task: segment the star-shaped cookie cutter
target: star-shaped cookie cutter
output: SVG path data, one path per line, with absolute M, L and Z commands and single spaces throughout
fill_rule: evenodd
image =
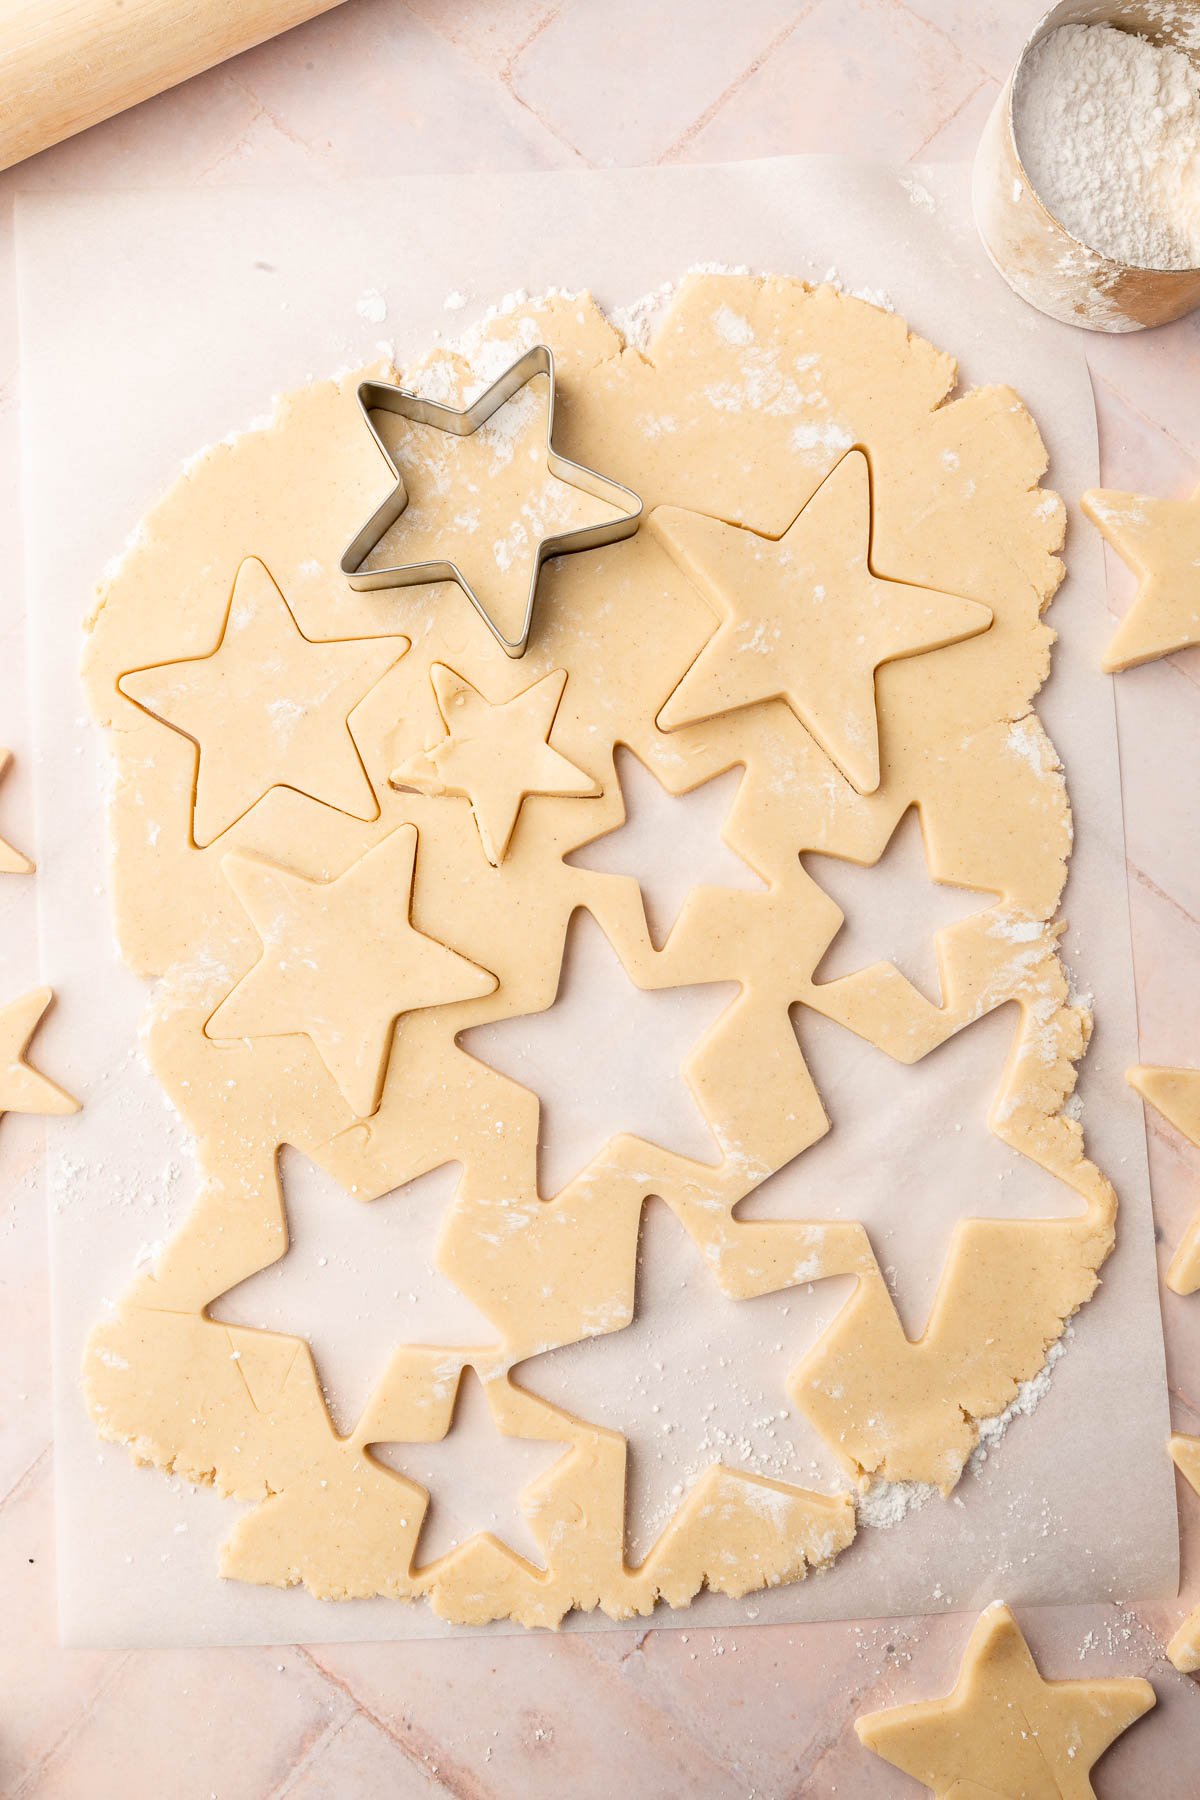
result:
M 643 508 L 641 499 L 629 488 L 559 454 L 554 448 L 555 369 L 553 351 L 542 343 L 529 349 L 467 408 L 458 411 L 388 382 L 366 381 L 358 386 L 357 397 L 367 425 L 396 483 L 392 493 L 355 535 L 340 559 L 340 570 L 357 591 L 452 580 L 457 583 L 503 650 L 512 658 L 522 657 L 528 645 L 540 570 L 546 558 L 605 546 L 631 536 L 637 531 Z M 472 435 L 527 383 L 539 374 L 548 377 L 549 395 L 546 442 L 548 472 L 562 481 L 618 509 L 618 518 L 543 537 L 536 546 L 524 614 L 517 638 L 506 637 L 457 565 L 446 559 L 382 568 L 365 568 L 367 559 L 408 505 L 409 497 L 401 472 L 372 421 L 371 412 L 381 410 L 462 437 Z

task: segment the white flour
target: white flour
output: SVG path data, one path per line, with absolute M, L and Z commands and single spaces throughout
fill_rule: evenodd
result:
M 1129 265 L 1151 268 L 1200 267 L 1200 73 L 1183 53 L 1109 26 L 1072 25 L 1051 33 L 1030 55 L 1014 97 L 1014 127 L 1019 154 L 1037 195 L 1068 232 L 1093 250 Z

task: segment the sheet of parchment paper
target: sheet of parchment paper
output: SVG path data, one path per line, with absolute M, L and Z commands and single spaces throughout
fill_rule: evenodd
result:
M 915 329 L 961 358 L 963 384 L 1011 381 L 1033 409 L 1052 453 L 1049 481 L 1072 501 L 1097 477 L 1094 415 L 1079 338 L 1024 309 L 988 268 L 970 221 L 964 170 L 892 171 L 823 158 L 735 166 L 395 181 L 304 191 L 40 196 L 21 199 L 19 221 L 27 533 L 39 766 L 41 920 L 61 999 L 41 1045 L 46 1064 L 87 1103 L 81 1118 L 54 1122 L 46 1167 L 56 1287 L 57 1463 L 63 1636 L 71 1642 L 231 1642 L 425 1636 L 445 1633 L 425 1606 L 376 1601 L 336 1605 L 219 1580 L 214 1555 L 235 1508 L 133 1465 L 125 1450 L 99 1445 L 80 1401 L 76 1375 L 90 1324 L 125 1287 L 132 1266 L 174 1230 L 194 1191 L 188 1149 L 137 1052 L 143 992 L 117 961 L 107 910 L 103 743 L 86 720 L 77 671 L 81 627 L 97 574 L 190 453 L 267 411 L 272 394 L 371 356 L 382 337 L 408 357 L 511 290 L 590 287 L 607 306 L 625 304 L 698 263 L 748 266 L 884 292 Z M 1082 1080 L 1089 1148 L 1121 1191 L 1120 1242 L 1034 1416 L 1017 1420 L 980 1472 L 890 1530 L 869 1529 L 830 1573 L 737 1604 L 707 1595 L 663 1624 L 904 1614 L 987 1602 L 1075 1602 L 1173 1593 L 1177 1578 L 1174 1486 L 1164 1447 L 1168 1422 L 1142 1118 L 1122 1074 L 1137 1052 L 1113 701 L 1097 658 L 1108 629 L 1099 541 L 1073 518 L 1067 582 L 1051 611 L 1062 640 L 1039 709 L 1067 765 L 1077 830 L 1064 945 L 1080 987 L 1097 995 L 1098 1027 Z M 886 1059 L 869 1052 L 850 1078 L 877 1124 L 842 1152 L 857 1169 L 864 1218 L 915 1276 L 914 1308 L 941 1261 L 949 1220 L 909 1218 L 900 1233 L 871 1171 L 885 1105 L 888 1136 L 945 1126 L 945 1096 L 915 1110 L 890 1103 Z M 1000 1068 L 971 1075 L 980 1116 Z M 827 1041 L 813 1047 L 815 1070 L 848 1054 Z M 1011 1209 L 1039 1211 L 1035 1184 Z

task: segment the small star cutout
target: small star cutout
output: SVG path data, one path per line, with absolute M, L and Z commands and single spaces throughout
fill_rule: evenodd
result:
M 79 1103 L 51 1080 L 30 1066 L 25 1057 L 29 1041 L 54 997 L 49 987 L 34 990 L 0 1009 L 0 1114 L 8 1111 L 49 1115 L 71 1114 L 79 1110 Z
M 1167 1646 L 1167 1653 L 1172 1663 L 1180 1672 L 1190 1674 L 1200 1671 L 1200 1604 L 1187 1616 Z M 1194 1491 L 1200 1495 L 1200 1438 L 1176 1433 L 1170 1440 L 1170 1451 L 1176 1465 Z
M 359 819 L 375 819 L 379 809 L 349 724 L 349 714 L 409 647 L 403 636 L 314 641 L 303 634 L 285 598 L 262 563 L 251 556 L 239 566 L 219 643 L 210 655 L 130 672 L 118 685 L 139 707 L 197 744 L 197 771 L 193 818 L 193 841 L 203 848 L 229 828 L 273 787 L 287 787 Z
M 222 866 L 262 940 L 264 954 L 219 1006 L 205 1029 L 211 1039 L 229 1039 L 302 1034 L 309 1036 L 355 1116 L 366 1117 L 378 1107 L 397 1018 L 404 1013 L 486 995 L 496 990 L 496 978 L 436 940 L 416 930 L 410 920 L 417 842 L 415 826 L 400 826 L 331 882 L 309 881 L 265 861 L 237 855 L 226 856 Z
M 1097 488 L 1082 495 L 1082 510 L 1140 579 L 1135 599 L 1109 644 L 1101 663 L 1104 672 L 1115 673 L 1200 642 L 1200 487 L 1189 500 L 1169 500 Z
M 881 1758 L 921 1782 L 937 1796 L 1002 1800 L 1084 1800 L 1095 1795 L 1089 1776 L 1093 1765 L 1114 1740 L 1155 1704 L 1154 1688 L 1141 1678 L 1091 1678 L 1048 1682 L 1042 1677 L 1010 1609 L 995 1603 L 983 1613 L 973 1629 L 954 1691 L 944 1699 L 895 1707 L 861 1717 L 854 1726 L 861 1742 Z
M 805 869 L 841 910 L 844 917 L 813 976 L 824 985 L 886 959 L 936 1007 L 943 1004 L 938 946 L 943 928 L 988 906 L 990 897 L 977 890 L 937 878 L 930 867 L 918 809 L 913 805 L 903 815 L 875 861 L 865 865 L 830 853 L 804 852 L 801 859 Z
M 1193 1145 L 1200 1147 L 1200 1069 L 1192 1069 L 1140 1066 L 1129 1071 L 1127 1078 L 1145 1102 L 1159 1113 Z M 1175 1292 L 1184 1296 L 1200 1289 L 1200 1211 L 1198 1207 L 1168 1268 L 1166 1283 Z
M 0 837 L 0 873 L 11 873 L 24 874 L 33 872 L 36 864 Z M 0 748 L 0 779 L 4 775 L 12 761 L 12 753 L 5 748 Z
M 663 708 L 659 721 L 667 730 L 763 701 L 783 698 L 858 792 L 873 793 L 881 781 L 874 671 L 885 662 L 942 648 L 981 633 L 992 623 L 991 609 L 973 600 L 877 577 L 870 566 L 871 492 L 868 462 L 860 450 L 844 456 L 781 539 L 771 539 L 715 519 L 671 507 L 656 508 L 649 525 L 668 552 L 722 616 L 721 624 Z
M 430 1497 L 413 1558 L 414 1567 L 424 1568 L 483 1531 L 536 1566 L 543 1567 L 543 1555 L 530 1529 L 522 1498 L 531 1485 L 563 1459 L 568 1440 L 519 1438 L 501 1431 L 493 1415 L 485 1388 L 469 1364 L 460 1373 L 451 1424 L 443 1439 L 419 1443 L 384 1442 L 370 1444 L 371 1453 L 389 1467 L 424 1488 Z
M 468 798 L 487 860 L 495 867 L 504 861 L 524 801 L 532 795 L 594 797 L 601 791 L 592 779 L 547 742 L 567 679 L 566 670 L 553 671 L 506 701 L 493 702 L 469 681 L 444 664 L 434 663 L 429 673 L 447 736 L 411 757 L 388 777 L 394 787 L 410 787 L 430 795 L 454 795 Z

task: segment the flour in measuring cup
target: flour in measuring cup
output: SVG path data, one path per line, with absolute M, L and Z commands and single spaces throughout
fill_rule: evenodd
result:
M 1153 269 L 1200 267 L 1200 72 L 1184 53 L 1108 25 L 1070 25 L 1052 32 L 1028 56 L 1014 94 L 1014 130 L 1021 161 L 1037 195 L 1066 231 L 1093 250 L 1122 263 Z

